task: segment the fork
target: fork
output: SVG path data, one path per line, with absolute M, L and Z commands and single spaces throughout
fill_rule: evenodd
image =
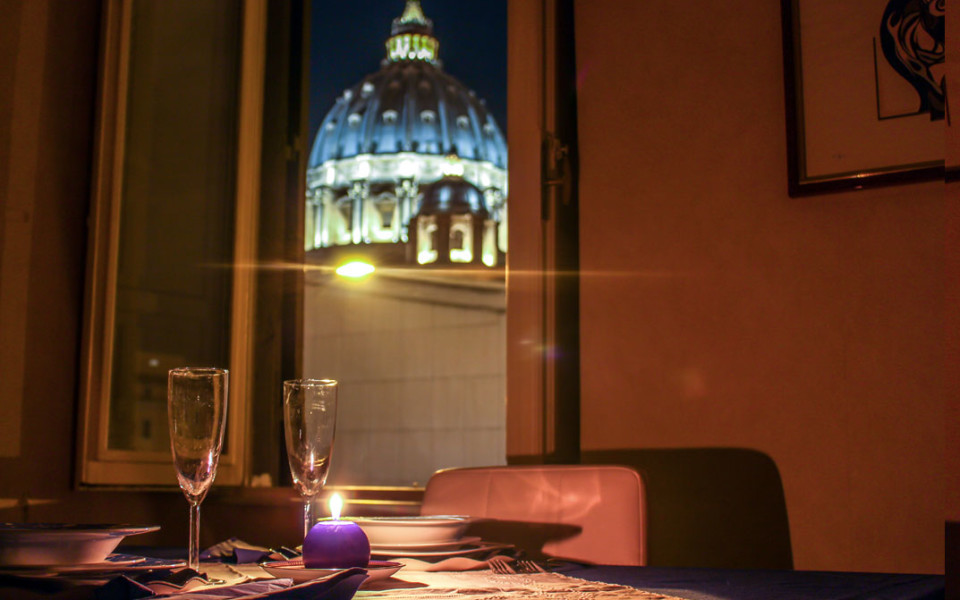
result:
M 487 562 L 491 570 L 495 573 L 504 575 L 511 574 L 515 574 L 518 572 L 509 563 L 513 560 L 508 557 L 499 555 L 490 558 Z
M 549 572 L 536 562 L 529 560 L 520 560 L 516 562 L 517 568 L 517 572 L 522 573 L 545 573 Z

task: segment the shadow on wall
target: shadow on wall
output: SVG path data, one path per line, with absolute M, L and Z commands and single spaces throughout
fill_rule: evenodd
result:
M 793 563 L 788 518 L 781 479 L 776 465 L 769 456 L 755 450 L 732 448 L 683 448 L 679 449 L 633 449 L 586 451 L 581 454 L 581 462 L 587 464 L 619 464 L 637 469 L 644 478 L 647 494 L 648 532 L 648 565 L 655 566 L 774 569 L 793 569 Z

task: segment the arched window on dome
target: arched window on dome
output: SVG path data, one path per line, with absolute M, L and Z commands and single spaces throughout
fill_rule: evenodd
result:
M 336 201 L 336 217 L 331 224 L 331 238 L 334 245 L 340 245 L 352 243 L 352 231 L 353 199 L 348 195 L 340 196 Z
M 429 264 L 436 262 L 438 257 L 438 230 L 437 221 L 435 216 L 420 216 L 417 221 L 417 262 L 422 265 Z
M 450 261 L 457 263 L 470 263 L 473 259 L 473 237 L 472 233 L 473 217 L 470 215 L 451 215 L 450 234 Z
M 371 203 L 374 210 L 370 212 L 373 222 L 369 228 L 372 241 L 377 242 L 390 242 L 398 240 L 398 226 L 397 219 L 398 215 L 396 198 L 390 194 L 382 194 L 373 199 Z

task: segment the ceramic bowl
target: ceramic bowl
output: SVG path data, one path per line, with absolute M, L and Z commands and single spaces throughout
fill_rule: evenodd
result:
M 126 536 L 156 531 L 158 526 L 139 527 L 126 525 L 97 525 L 38 523 L 0 523 L 0 565 L 11 566 L 75 565 L 103 562 Z
M 353 519 L 365 532 L 372 546 L 394 546 L 418 544 L 444 543 L 460 539 L 471 520 L 469 517 L 452 515 L 432 516 L 386 517 L 358 517 Z

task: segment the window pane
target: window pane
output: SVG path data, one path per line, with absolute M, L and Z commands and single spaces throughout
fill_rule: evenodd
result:
M 435 469 L 505 463 L 505 301 L 504 272 L 507 186 L 507 150 L 502 128 L 505 113 L 506 5 L 504 0 L 445 4 L 370 0 L 314 7 L 311 30 L 310 156 L 307 167 L 308 228 L 305 234 L 308 271 L 305 281 L 303 375 L 340 380 L 337 436 L 328 483 L 336 485 L 423 486 Z M 364 261 L 377 269 L 360 281 L 335 276 L 336 268 L 350 261 Z
M 166 416 L 166 372 L 174 366 L 229 366 L 231 274 L 233 254 L 238 78 L 241 3 L 235 0 L 168 0 L 161 2 L 142 0 L 133 3 L 122 208 L 119 217 L 119 238 L 109 437 L 110 449 L 168 451 Z

